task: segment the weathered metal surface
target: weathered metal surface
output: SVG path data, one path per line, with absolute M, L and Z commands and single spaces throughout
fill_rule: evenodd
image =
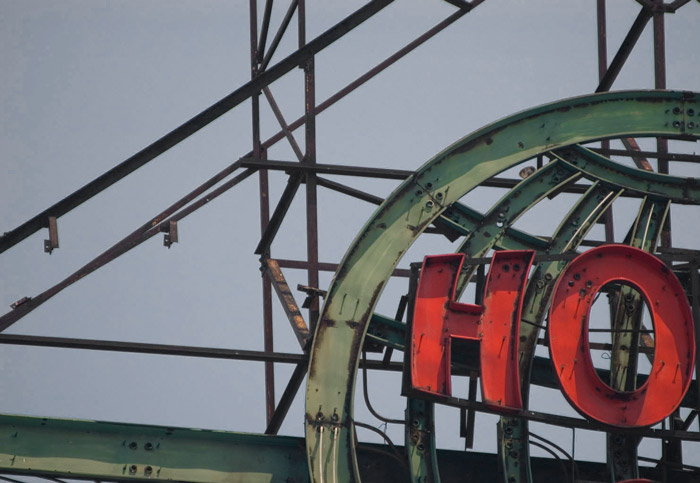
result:
M 405 437 L 405 446 L 412 483 L 440 483 L 440 477 L 438 469 L 437 452 L 435 439 L 434 410 L 433 403 L 411 398 L 407 398 Z
M 50 478 L 83 478 L 101 481 L 174 481 L 198 483 L 222 481 L 231 482 L 304 483 L 310 480 L 304 459 L 304 442 L 302 438 L 198 430 L 192 429 L 13 416 L 2 415 L 0 419 L 0 472 L 5 474 L 42 476 Z M 465 481 L 489 481 L 496 465 L 496 455 L 487 453 L 436 450 L 441 483 L 456 483 Z M 360 444 L 358 448 L 358 468 L 365 481 L 381 483 L 404 483 L 407 479 L 402 471 L 397 471 L 397 460 L 383 450 L 382 445 Z M 547 458 L 533 458 L 532 465 L 535 481 L 561 481 L 561 470 L 554 460 Z M 577 463 L 578 475 L 582 481 L 605 481 L 605 465 L 581 461 Z M 668 476 L 675 483 L 690 483 L 696 481 L 694 473 L 671 470 Z M 641 476 L 661 480 L 661 469 L 644 467 Z
M 510 117 L 486 127 L 456 143 L 421 168 L 388 198 L 364 227 L 347 253 L 329 290 L 329 296 L 323 309 L 312 351 L 307 392 L 306 434 L 309 465 L 314 481 L 336 477 L 344 482 L 359 479 L 352 440 L 352 392 L 360 347 L 374 306 L 391 271 L 414 239 L 450 205 L 481 182 L 518 163 L 542 152 L 603 137 L 664 135 L 680 136 L 684 130 L 681 125 L 667 122 L 668 112 L 697 104 L 698 96 L 694 94 L 649 91 L 608 94 L 583 97 L 547 105 Z M 339 428 L 338 448 L 334 449 L 328 429 Z
M 307 325 L 282 272 L 277 261 L 273 259 L 265 259 L 263 262 L 263 269 L 266 276 L 270 280 L 291 325 L 294 333 L 302 349 L 305 347 L 310 337 L 310 333 Z
M 60 476 L 114 480 L 148 480 L 202 482 L 308 482 L 308 473 L 302 458 L 303 442 L 298 438 L 292 438 L 214 431 L 82 421 L 8 416 L 0 416 L 0 471 L 7 473 L 28 473 L 55 477 Z

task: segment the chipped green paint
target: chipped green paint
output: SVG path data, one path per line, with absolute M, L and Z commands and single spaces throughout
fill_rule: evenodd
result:
M 312 480 L 316 482 L 359 481 L 352 427 L 352 403 L 360 350 L 371 314 L 388 278 L 407 249 L 429 224 L 434 222 L 465 194 L 489 178 L 538 154 L 598 139 L 634 136 L 671 136 L 695 139 L 699 133 L 687 133 L 683 114 L 689 105 L 698 106 L 699 94 L 663 91 L 635 91 L 592 95 L 557 102 L 520 113 L 485 127 L 457 142 L 431 160 L 399 186 L 370 219 L 349 248 L 333 280 L 318 323 L 311 356 L 306 398 L 306 442 L 308 462 Z

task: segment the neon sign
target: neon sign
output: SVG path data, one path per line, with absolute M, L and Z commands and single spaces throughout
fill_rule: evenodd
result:
M 585 252 L 572 261 L 558 279 L 552 296 L 548 327 L 550 356 L 562 392 L 573 407 L 585 417 L 614 427 L 629 428 L 650 426 L 670 415 L 679 405 L 691 382 L 695 352 L 694 333 L 691 310 L 679 280 L 659 259 L 641 250 L 623 245 L 606 245 Z M 483 305 L 458 303 L 454 300 L 457 280 L 464 258 L 462 254 L 430 256 L 425 258 L 417 288 L 410 344 L 411 357 L 410 378 L 413 391 L 451 396 L 451 346 L 454 339 L 472 340 L 480 345 L 480 375 L 483 403 L 505 413 L 523 409 L 518 360 L 519 320 L 528 273 L 534 257 L 533 251 L 499 251 L 494 254 L 484 290 Z M 655 355 L 649 376 L 642 386 L 630 393 L 614 390 L 599 378 L 591 361 L 588 333 L 588 321 L 594 298 L 604 285 L 615 280 L 636 288 L 645 300 L 653 319 L 655 338 Z

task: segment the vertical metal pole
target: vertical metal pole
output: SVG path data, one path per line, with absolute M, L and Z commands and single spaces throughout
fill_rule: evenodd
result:
M 597 28 L 598 50 L 598 60 L 599 82 L 603 80 L 608 68 L 607 53 L 607 40 L 606 17 L 606 0 L 597 0 Z M 612 205 L 606 212 L 604 217 L 605 229 L 605 242 L 614 242 L 614 230 Z M 601 142 L 601 148 L 606 149 L 610 149 L 610 142 L 606 140 Z
M 318 233 L 317 204 L 317 182 L 315 173 L 307 173 L 306 178 L 306 202 L 307 236 L 308 286 L 319 288 Z M 315 94 L 315 75 L 314 60 L 312 56 L 304 65 L 305 109 L 305 154 L 303 162 L 307 164 L 316 164 Z M 306 44 L 305 25 L 305 0 L 299 0 L 298 5 L 299 35 L 299 49 Z M 309 308 L 309 323 L 313 332 L 319 315 L 319 297 L 314 297 Z
M 269 280 L 263 275 L 262 279 L 262 291 L 264 342 L 264 352 L 269 353 L 274 352 L 272 314 L 272 288 Z M 260 219 L 261 233 L 265 232 L 270 219 L 268 174 L 267 170 L 261 169 L 259 173 Z M 250 20 L 251 66 L 251 78 L 257 77 L 258 73 L 257 9 L 257 0 L 249 0 Z M 266 361 L 264 366 L 265 380 L 265 392 L 266 424 L 270 425 L 275 409 L 274 380 L 274 366 L 272 361 Z M 258 92 L 251 97 L 252 105 L 252 122 L 253 154 L 256 159 L 262 159 L 266 157 L 261 145 L 260 134 L 260 127 L 259 104 L 260 93 Z M 262 258 L 270 258 L 269 250 L 262 254 Z
M 655 86 L 656 89 L 666 89 L 666 71 L 665 48 L 665 32 L 663 0 L 655 0 L 655 9 L 653 15 L 654 58 Z M 671 232 L 671 216 L 669 212 L 661 234 L 661 247 L 669 247 L 672 245 Z M 668 153 L 668 144 L 666 139 L 657 138 L 657 150 L 660 155 Z M 669 174 L 669 160 L 658 158 L 658 172 L 664 174 Z

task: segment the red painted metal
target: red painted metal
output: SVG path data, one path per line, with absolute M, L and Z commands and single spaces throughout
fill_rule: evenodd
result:
M 558 279 L 550 309 L 549 324 L 550 355 L 562 390 L 571 404 L 583 415 L 609 425 L 619 427 L 640 427 L 653 425 L 669 415 L 678 407 L 690 384 L 693 369 L 695 349 L 693 324 L 691 310 L 682 286 L 671 270 L 657 258 L 641 250 L 623 245 L 605 245 L 585 252 L 575 259 Z M 642 294 L 652 316 L 656 343 L 653 365 L 647 381 L 635 391 L 623 392 L 614 390 L 597 376 L 590 354 L 588 331 L 588 321 L 594 298 L 604 285 L 615 280 L 634 287 Z
M 453 339 L 480 341 L 480 358 L 482 395 L 484 403 L 502 409 L 522 409 L 522 403 L 519 378 L 518 355 L 519 319 L 521 310 L 523 289 L 535 254 L 531 251 L 503 251 L 494 254 L 485 287 L 483 305 L 464 304 L 454 301 L 457 280 L 464 260 L 464 254 L 438 255 L 425 257 L 416 294 L 411 339 L 411 381 L 414 389 L 437 394 L 451 395 L 451 343 Z

